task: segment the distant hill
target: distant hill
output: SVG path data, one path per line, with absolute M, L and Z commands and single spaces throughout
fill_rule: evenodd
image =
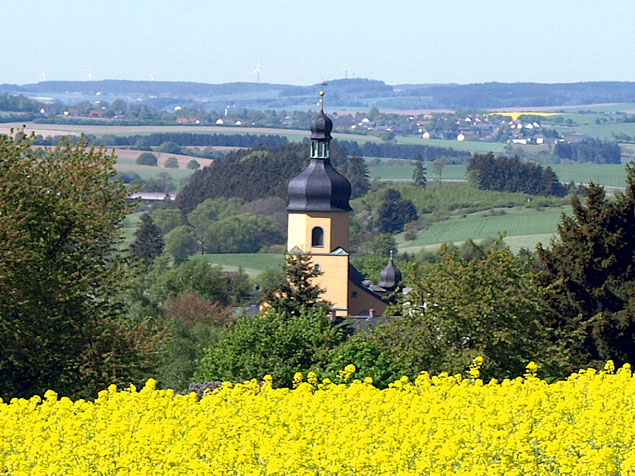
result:
M 328 107 L 345 108 L 368 108 L 375 106 L 384 109 L 446 109 L 465 108 L 482 109 L 508 107 L 567 106 L 614 102 L 618 103 L 635 102 L 635 82 L 590 82 L 549 84 L 529 83 L 430 84 L 387 85 L 382 81 L 359 78 L 328 80 Z M 262 83 L 235 83 L 213 84 L 190 82 L 105 80 L 101 81 L 46 81 L 33 84 L 19 85 L 1 84 L 0 91 L 32 97 L 48 97 L 68 103 L 73 101 L 94 100 L 97 95 L 108 101 L 118 98 L 130 101 L 142 101 L 155 107 L 166 108 L 175 105 L 203 105 L 206 109 L 220 111 L 228 105 L 238 108 L 275 109 L 314 108 L 317 101 L 317 92 L 324 87 L 318 84 L 308 86 Z

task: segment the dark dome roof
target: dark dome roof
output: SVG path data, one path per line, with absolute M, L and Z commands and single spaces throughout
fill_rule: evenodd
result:
M 310 124 L 311 135 L 311 139 L 324 140 L 331 140 L 331 132 L 333 128 L 333 124 L 331 119 L 321 110 L 312 120 Z
M 385 288 L 387 290 L 391 291 L 396 288 L 402 279 L 402 275 L 400 271 L 394 264 L 392 258 L 391 258 L 387 266 L 381 271 L 378 286 Z
M 288 189 L 288 201 L 287 211 L 294 212 L 306 212 L 310 211 L 329 212 L 348 212 L 352 210 L 349 204 L 351 193 L 351 186 L 348 180 L 334 169 L 328 159 L 311 159 L 307 168 L 289 182 Z

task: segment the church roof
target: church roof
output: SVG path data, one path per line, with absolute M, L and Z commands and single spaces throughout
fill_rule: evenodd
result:
M 331 140 L 331 133 L 333 126 L 332 121 L 321 109 L 318 114 L 313 118 L 310 124 L 311 136 L 311 140 Z
M 381 271 L 378 286 L 390 291 L 394 290 L 398 286 L 402 279 L 402 275 L 400 271 L 394 264 L 392 256 L 387 266 Z
M 351 195 L 351 186 L 348 180 L 333 167 L 328 156 L 328 143 L 331 139 L 332 121 L 321 109 L 311 122 L 311 135 L 312 151 L 321 151 L 324 155 L 313 155 L 307 167 L 289 182 L 288 189 L 288 202 L 287 211 L 292 212 L 348 212 L 352 210 L 349 203 Z
M 349 204 L 351 193 L 351 186 L 347 179 L 335 170 L 328 159 L 312 159 L 306 169 L 289 182 L 288 189 L 288 201 L 287 211 L 294 212 L 348 212 L 352 210 Z

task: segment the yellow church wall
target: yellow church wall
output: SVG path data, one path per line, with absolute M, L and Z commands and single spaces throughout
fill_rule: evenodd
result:
M 361 315 L 365 311 L 374 310 L 376 316 L 383 315 L 387 307 L 387 303 L 376 297 L 366 290 L 361 288 L 351 281 L 349 285 L 350 298 L 349 303 L 349 315 Z
M 312 254 L 312 263 L 319 266 L 323 274 L 315 279 L 315 284 L 324 290 L 321 296 L 323 299 L 329 301 L 338 316 L 345 316 L 350 313 L 348 308 L 349 284 L 348 274 L 349 258 L 347 255 L 332 255 Z
M 348 250 L 348 243 L 349 213 L 316 213 L 288 213 L 288 235 L 287 250 L 290 251 L 296 246 L 305 252 L 314 253 L 328 253 L 339 247 Z M 316 227 L 321 227 L 324 232 L 324 247 L 311 247 L 312 230 Z

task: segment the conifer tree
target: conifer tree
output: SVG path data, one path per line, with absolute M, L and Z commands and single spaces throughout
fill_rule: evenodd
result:
M 573 216 L 564 216 L 558 227 L 559 240 L 553 242 L 551 248 L 538 247 L 538 253 L 554 289 L 549 302 L 561 317 L 557 324 L 566 336 L 571 339 L 577 338 L 580 366 L 612 359 L 622 362 L 635 362 L 635 165 L 628 165 L 627 170 L 627 184 L 625 193 L 617 196 L 615 200 L 608 199 L 602 186 L 592 184 L 586 188 L 586 204 L 582 203 L 577 196 L 572 197 Z
M 423 166 L 423 161 L 420 153 L 415 160 L 415 166 L 412 177 L 416 186 L 418 187 L 425 188 L 427 184 L 426 169 L 424 165 Z
M 281 282 L 279 288 L 265 293 L 264 300 L 279 313 L 292 317 L 300 315 L 302 311 L 311 308 L 321 308 L 326 309 L 330 308 L 330 303 L 320 300 L 320 294 L 324 291 L 313 283 L 313 279 L 323 273 L 311 264 L 311 256 L 307 254 L 287 254 L 284 269 L 286 279 Z
M 370 186 L 368 168 L 363 158 L 359 156 L 355 156 L 350 157 L 341 170 L 341 173 L 348 179 L 351 184 L 352 192 L 352 198 L 360 197 L 366 194 L 370 190 Z
M 135 240 L 131 246 L 131 253 L 143 260 L 147 263 L 151 263 L 158 256 L 162 253 L 165 244 L 159 227 L 154 222 L 149 214 L 145 213 L 141 216 L 142 223 L 135 233 Z

